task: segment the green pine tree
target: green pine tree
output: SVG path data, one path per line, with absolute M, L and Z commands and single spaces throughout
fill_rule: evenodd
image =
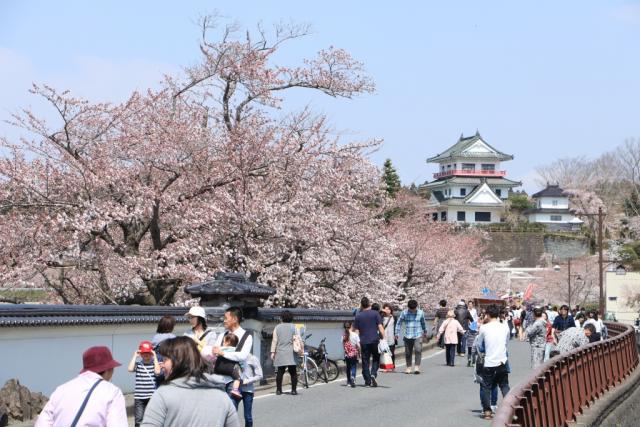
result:
M 396 171 L 392 164 L 390 159 L 386 159 L 384 166 L 383 178 L 386 188 L 387 193 L 390 197 L 394 197 L 400 191 L 401 187 L 401 182 L 399 176 Z

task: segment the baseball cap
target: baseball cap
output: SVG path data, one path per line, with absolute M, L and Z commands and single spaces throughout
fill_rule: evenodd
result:
M 143 341 L 139 344 L 139 351 L 141 354 L 146 353 L 152 353 L 153 349 L 152 343 L 149 341 L 145 341 L 147 340 Z
M 189 309 L 189 312 L 185 315 L 188 317 L 200 317 L 206 319 L 206 313 L 203 307 L 198 306 L 194 306 Z

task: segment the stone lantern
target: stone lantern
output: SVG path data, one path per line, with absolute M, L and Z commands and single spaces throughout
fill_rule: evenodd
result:
M 200 306 L 211 307 L 216 307 L 224 309 L 232 306 L 241 307 L 245 318 L 255 318 L 257 314 L 257 310 L 261 299 L 265 299 L 276 293 L 275 289 L 250 280 L 242 273 L 237 273 L 217 272 L 213 278 L 200 283 L 191 284 L 186 286 L 185 292 L 193 297 L 200 297 Z

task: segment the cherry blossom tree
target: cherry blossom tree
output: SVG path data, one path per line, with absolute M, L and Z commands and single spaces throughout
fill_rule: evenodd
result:
M 48 101 L 58 115 L 58 123 L 48 123 L 27 110 L 14 116 L 13 122 L 33 136 L 16 142 L 1 140 L 7 154 L 0 164 L 0 228 L 8 238 L 0 251 L 2 282 L 14 284 L 45 283 L 64 303 L 171 303 L 183 282 L 203 278 L 216 268 L 245 269 L 255 277 L 271 271 L 302 256 L 300 248 L 312 246 L 305 232 L 319 239 L 336 228 L 336 239 L 347 237 L 335 246 L 340 259 L 344 253 L 358 260 L 362 235 L 350 236 L 343 227 L 351 226 L 345 216 L 354 213 L 353 221 L 368 221 L 377 216 L 366 206 L 369 199 L 378 197 L 378 175 L 363 154 L 378 143 L 342 144 L 330 137 L 324 119 L 304 110 L 279 117 L 269 111 L 280 106 L 280 94 L 293 87 L 314 90 L 336 97 L 349 98 L 374 89 L 359 63 L 343 50 L 331 48 L 297 67 L 275 66 L 273 56 L 285 42 L 305 35 L 305 27 L 276 27 L 273 43 L 268 43 L 266 32 L 260 30 L 257 38 L 236 39 L 233 27 L 223 28 L 221 41 L 210 42 L 211 20 L 203 19 L 200 63 L 187 69 L 184 76 L 167 76 L 160 89 L 134 94 L 123 104 L 92 103 L 46 86 L 34 86 L 32 92 Z M 332 206 L 337 213 L 333 222 L 325 221 L 320 209 Z M 301 271 L 290 280 L 300 280 Z
M 456 230 L 452 224 L 432 221 L 430 211 L 426 209 L 422 198 L 405 193 L 397 197 L 398 206 L 402 214 L 394 218 L 389 226 L 388 235 L 395 245 L 393 252 L 398 273 L 396 284 L 398 288 L 398 299 L 414 298 L 427 307 L 435 307 L 437 301 L 443 298 L 450 300 L 478 296 L 483 285 L 473 277 L 480 271 L 479 265 L 482 260 L 481 255 L 483 245 L 480 231 L 469 229 L 462 231 Z
M 211 41 L 212 19 L 202 20 L 201 61 L 175 76 L 167 76 L 158 89 L 134 93 L 122 104 L 94 103 L 44 85 L 33 87 L 32 93 L 45 99 L 58 114 L 57 122 L 49 122 L 26 110 L 14 116 L 12 122 L 30 135 L 18 141 L 0 140 L 5 154 L 0 160 L 0 232 L 6 238 L 0 249 L 0 279 L 5 286 L 45 286 L 52 291 L 52 301 L 67 303 L 146 304 L 172 304 L 185 302 L 182 285 L 211 276 L 217 270 L 239 271 L 260 282 L 276 287 L 277 293 L 268 305 L 349 308 L 365 294 L 379 301 L 397 300 L 411 294 L 427 302 L 443 293 L 460 295 L 470 277 L 470 265 L 479 259 L 478 238 L 467 233 L 457 234 L 447 225 L 429 223 L 418 209 L 389 225 L 383 216 L 395 203 L 380 186 L 381 172 L 368 160 L 368 153 L 379 145 L 380 141 L 346 142 L 334 137 L 324 117 L 309 110 L 281 111 L 283 98 L 290 88 L 317 91 L 333 97 L 349 98 L 373 91 L 374 86 L 361 65 L 342 49 L 330 48 L 297 66 L 278 65 L 277 53 L 289 41 L 306 35 L 306 27 L 280 25 L 271 36 L 260 27 L 257 33 L 240 34 L 234 26 L 223 27 L 218 41 Z

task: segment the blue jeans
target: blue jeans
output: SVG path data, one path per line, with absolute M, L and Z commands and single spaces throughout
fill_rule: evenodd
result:
M 498 388 L 497 386 L 491 389 L 491 406 L 497 406 L 498 396 Z M 479 389 L 480 394 L 480 398 L 482 402 L 482 388 Z
M 254 393 L 252 392 L 242 392 L 242 397 L 243 407 L 244 413 L 245 427 L 253 427 L 252 406 L 253 405 Z
M 371 384 L 371 378 L 377 378 L 377 372 L 379 367 L 380 355 L 378 351 L 378 343 L 370 343 L 362 345 L 362 373 L 366 384 Z
M 354 381 L 357 373 L 357 364 L 358 360 L 354 357 L 355 358 L 345 358 L 346 369 L 346 373 L 348 382 L 350 382 Z
M 460 354 L 464 354 L 465 352 L 468 333 L 468 331 L 464 331 L 464 333 L 458 335 L 459 339 L 459 341 L 457 345 L 457 353 Z

